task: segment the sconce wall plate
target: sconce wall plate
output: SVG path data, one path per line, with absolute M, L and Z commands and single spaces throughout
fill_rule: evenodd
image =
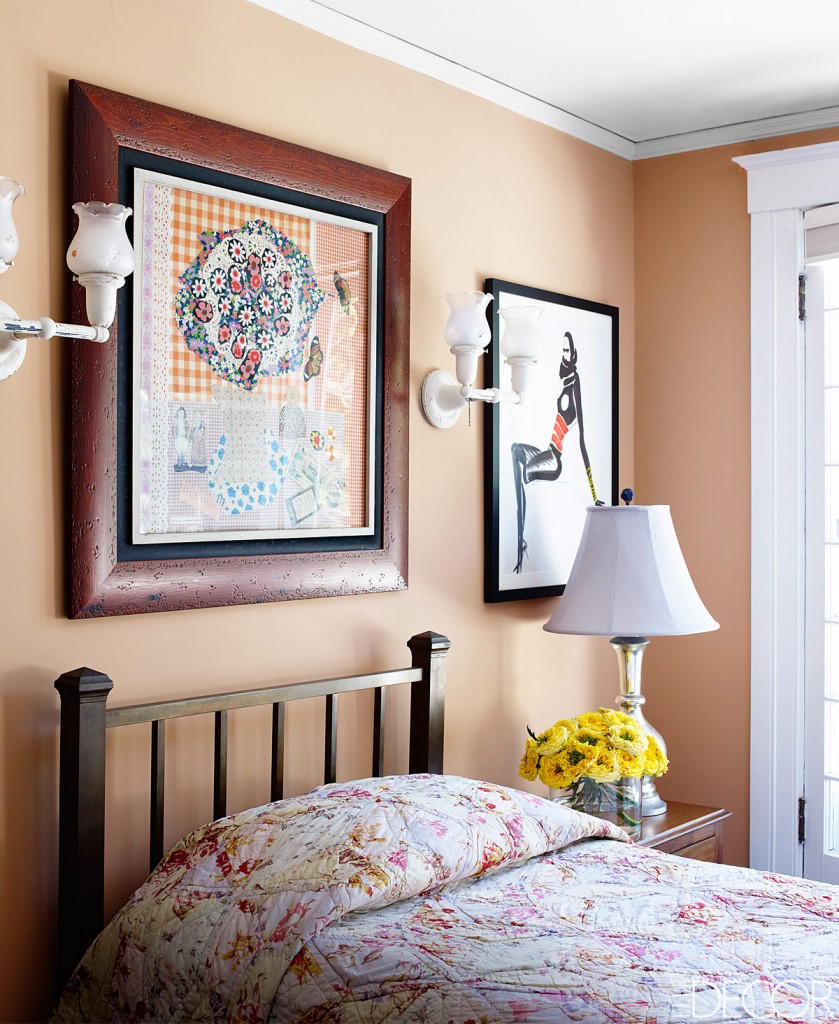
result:
M 454 425 L 468 402 L 461 394 L 461 386 L 453 375 L 447 371 L 439 369 L 429 373 L 422 382 L 420 393 L 421 408 L 426 419 L 431 425 L 440 428 L 448 428 Z
M 27 346 L 25 339 L 19 339 L 8 329 L 13 327 L 18 318 L 15 310 L 7 304 L 0 300 L 0 381 L 10 376 L 20 367 L 24 360 Z

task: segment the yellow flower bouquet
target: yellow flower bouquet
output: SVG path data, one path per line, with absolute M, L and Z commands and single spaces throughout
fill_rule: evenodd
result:
M 665 773 L 669 764 L 656 739 L 640 727 L 633 718 L 615 710 L 602 708 L 567 720 L 560 720 L 543 733 L 535 734 L 528 728 L 528 737 L 519 772 L 522 777 L 531 781 L 538 779 L 550 788 L 568 790 L 568 802 L 575 809 L 611 819 L 637 836 L 640 832 L 641 814 L 641 780 L 644 775 L 659 776 Z

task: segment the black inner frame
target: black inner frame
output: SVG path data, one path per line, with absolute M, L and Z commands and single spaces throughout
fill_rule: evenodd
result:
M 152 561 L 235 556 L 255 556 L 338 551 L 373 550 L 381 548 L 383 533 L 384 327 L 385 264 L 384 215 L 356 206 L 120 146 L 119 151 L 119 201 L 128 207 L 134 204 L 133 170 L 139 168 L 243 193 L 256 199 L 292 204 L 316 212 L 333 214 L 377 226 L 376 347 L 374 371 L 375 430 L 371 439 L 374 453 L 374 513 L 372 534 L 329 537 L 209 541 L 139 544 L 132 543 L 132 438 L 134 387 L 133 372 L 133 318 L 134 276 L 129 276 L 118 294 L 117 385 L 117 561 Z M 133 242 L 132 224 L 130 219 L 127 226 Z

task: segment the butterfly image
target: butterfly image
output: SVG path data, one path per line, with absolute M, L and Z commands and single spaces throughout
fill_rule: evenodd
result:
M 336 270 L 333 275 L 334 285 L 340 301 L 341 306 L 345 313 L 349 313 L 352 303 L 352 295 L 348 284 L 344 278 Z
M 319 340 L 317 335 L 311 341 L 309 352 L 309 357 L 304 367 L 303 376 L 305 382 L 320 374 L 324 356 Z

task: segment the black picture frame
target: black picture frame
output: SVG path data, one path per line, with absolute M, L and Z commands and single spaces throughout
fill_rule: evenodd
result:
M 303 599 L 406 589 L 408 566 L 408 421 L 411 179 L 84 83 L 72 82 L 73 195 L 109 202 L 130 201 L 129 173 L 136 165 L 189 172 L 199 181 L 234 185 L 241 192 L 291 201 L 314 210 L 345 211 L 377 225 L 381 247 L 378 255 L 381 283 L 377 295 L 377 362 L 372 386 L 376 388 L 375 465 L 371 480 L 376 502 L 373 532 L 363 539 L 249 541 L 139 550 L 128 535 L 131 475 L 128 463 L 132 387 L 128 343 L 131 327 L 132 278 L 121 292 L 110 342 L 101 346 L 79 341 L 70 347 L 69 570 L 68 615 L 75 618 Z M 73 319 L 84 322 L 84 289 L 73 288 Z
M 502 311 L 511 306 L 533 305 L 542 309 L 539 325 L 545 344 L 533 385 L 521 404 L 503 401 L 485 406 L 485 539 L 484 602 L 489 603 L 561 596 L 578 547 L 587 505 L 596 502 L 615 505 L 618 500 L 618 390 L 619 308 L 610 305 L 493 278 L 485 281 L 485 290 L 494 297 L 488 311 L 493 336 L 485 361 L 485 386 L 511 392 L 510 370 L 500 353 Z M 577 357 L 563 363 L 563 346 Z

